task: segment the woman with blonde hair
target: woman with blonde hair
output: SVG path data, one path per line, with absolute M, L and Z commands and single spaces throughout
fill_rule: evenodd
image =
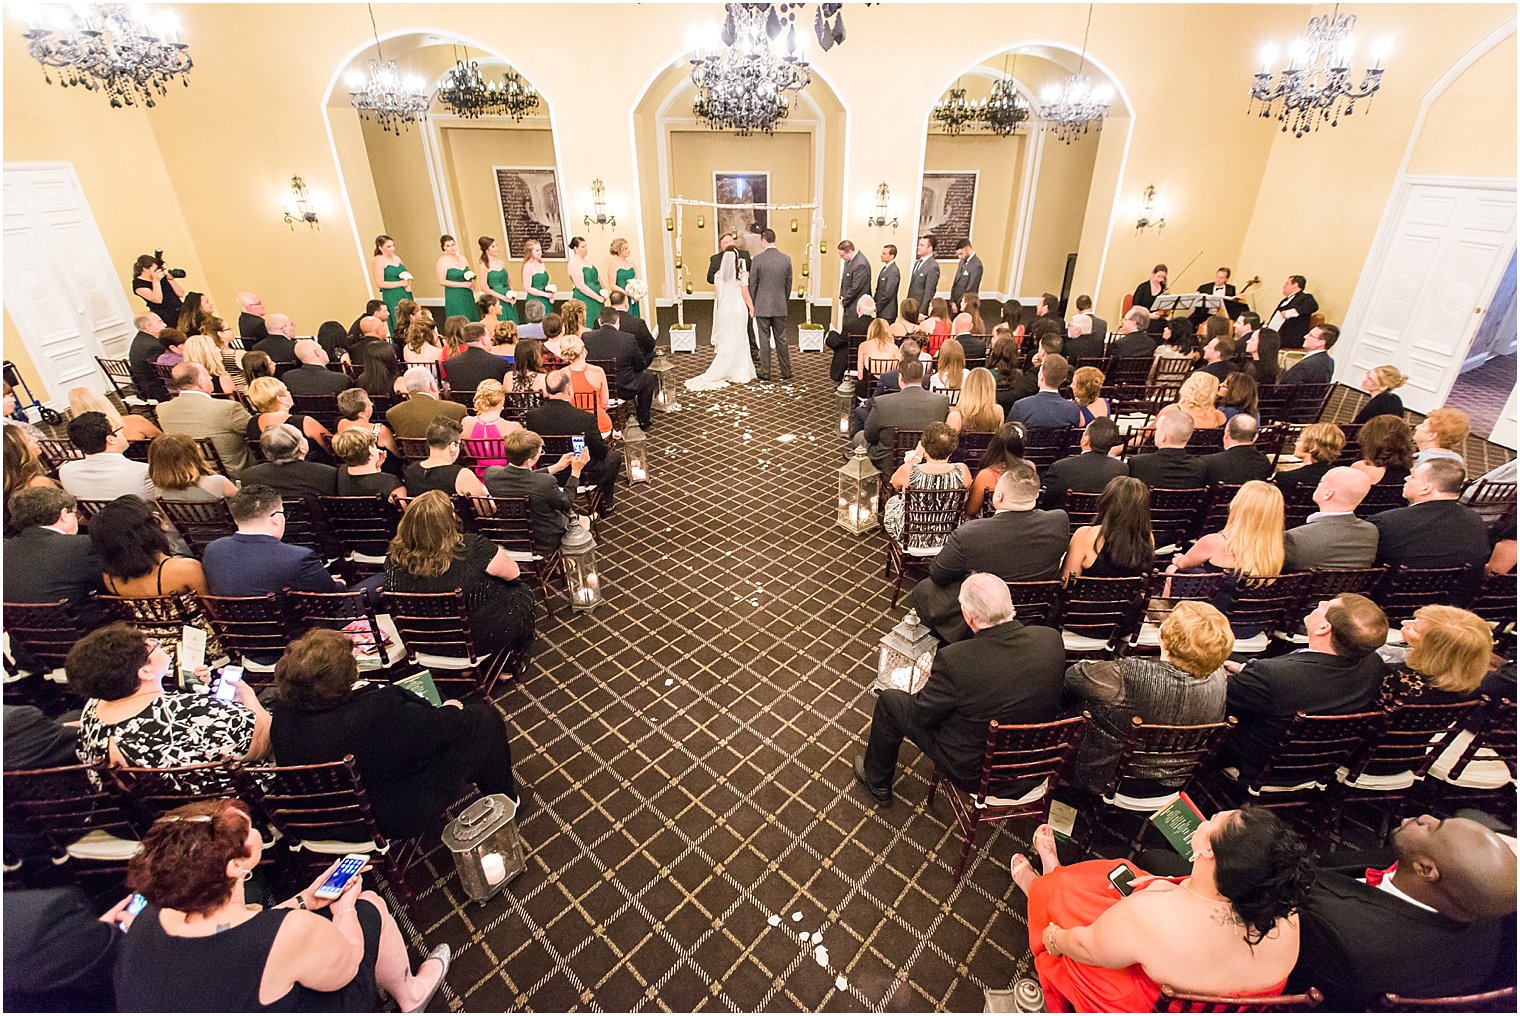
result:
M 586 305 L 578 300 L 565 302 L 560 311 L 562 330 L 560 342 L 567 337 L 579 337 L 586 329 Z
M 1101 389 L 1106 380 L 1104 373 L 1096 367 L 1086 366 L 1078 368 L 1073 374 L 1071 383 L 1073 399 L 1079 410 L 1079 418 L 1084 428 L 1098 417 L 1106 417 L 1110 415 L 1108 401 L 1100 396 Z
M 1465 411 L 1449 407 L 1442 407 L 1431 411 L 1413 430 L 1412 437 L 1418 450 L 1413 465 L 1418 465 L 1433 458 L 1445 457 L 1464 463 L 1465 446 L 1470 430 L 1470 419 Z
M 439 362 L 444 358 L 443 346 L 438 336 L 435 323 L 430 314 L 422 313 L 412 318 L 405 334 L 406 346 L 403 352 L 403 359 L 406 364 L 423 364 Z
M 250 387 L 247 398 L 257 413 L 250 421 L 247 428 L 247 440 L 250 445 L 257 445 L 264 431 L 279 424 L 288 423 L 307 438 L 309 446 L 307 460 L 330 465 L 334 464 L 330 454 L 331 435 L 327 428 L 315 418 L 293 413 L 293 398 L 284 383 L 275 378 L 259 378 Z
M 213 339 L 205 335 L 193 335 L 188 338 L 184 346 L 184 361 L 200 364 L 210 374 L 217 389 L 223 395 L 235 395 L 236 387 L 234 380 L 225 367 L 221 353 Z
M 630 252 L 631 248 L 629 242 L 623 238 L 614 238 L 609 245 L 609 253 L 613 256 L 609 268 L 612 278 L 611 294 L 619 293 L 628 296 L 626 287 L 637 277 L 637 269 Z M 628 310 L 633 316 L 642 317 L 640 302 L 629 297 Z
M 1179 411 L 1186 412 L 1194 421 L 1195 429 L 1215 429 L 1225 426 L 1225 416 L 1215 405 L 1220 382 L 1212 375 L 1198 370 L 1187 377 L 1179 388 L 1178 401 L 1163 408 L 1160 412 Z
M 961 395 L 957 405 L 951 408 L 947 424 L 959 433 L 991 434 L 997 432 L 1004 422 L 1004 411 L 997 401 L 996 381 L 991 372 L 983 366 L 973 369 L 966 374 Z
M 232 496 L 238 489 L 226 478 L 214 472 L 202 455 L 195 439 L 185 434 L 163 434 L 153 440 L 149 447 L 148 462 L 148 474 L 150 482 L 169 499 L 188 501 L 212 501 Z
M 858 377 L 864 379 L 871 373 L 868 369 L 871 360 L 881 361 L 890 360 L 895 365 L 900 356 L 899 349 L 893 340 L 891 327 L 883 318 L 877 317 L 870 321 L 865 338 L 858 350 L 856 370 Z
M 1351 465 L 1365 474 L 1373 485 L 1403 484 L 1414 464 L 1415 444 L 1413 432 L 1401 416 L 1381 415 L 1373 417 L 1361 426 L 1358 436 L 1362 454 L 1360 460 Z
M 567 335 L 560 340 L 560 353 L 567 363 L 566 369 L 572 402 L 579 408 L 586 410 L 594 397 L 596 419 L 599 432 L 605 437 L 612 432 L 612 422 L 608 413 L 609 395 L 607 378 L 602 368 L 587 363 L 587 352 L 581 338 Z
M 929 385 L 931 391 L 956 391 L 962 388 L 966 371 L 964 349 L 960 342 L 953 338 L 946 338 L 939 347 L 936 357 L 936 368 Z
M 1265 481 L 1256 480 L 1245 483 L 1231 500 L 1226 523 L 1222 531 L 1202 536 L 1187 553 L 1176 555 L 1168 572 L 1225 572 L 1227 577 L 1213 603 L 1227 614 L 1238 589 L 1251 587 L 1252 581 L 1276 577 L 1281 574 L 1284 561 L 1285 501 L 1279 489 Z M 1236 626 L 1236 638 L 1249 639 L 1264 635 L 1257 627 Z
M 120 428 L 128 441 L 150 440 L 162 433 L 158 427 L 144 417 L 134 414 L 120 415 L 109 400 L 94 388 L 81 386 L 70 390 L 68 394 L 69 412 L 71 417 L 76 417 L 86 412 L 98 412 L 105 416 L 114 428 Z
M 203 320 L 200 334 L 212 339 L 226 374 L 230 376 L 237 391 L 246 391 L 247 381 L 241 371 L 240 360 L 243 351 L 233 345 L 238 339 L 235 327 L 216 316 L 208 316 Z
M 1361 383 L 1361 389 L 1372 397 L 1355 416 L 1353 423 L 1360 424 L 1380 415 L 1390 415 L 1400 418 L 1404 417 L 1404 408 L 1401 398 L 1393 393 L 1408 380 L 1395 366 L 1383 365 L 1368 370 Z
M 503 420 L 502 415 L 505 404 L 505 390 L 501 382 L 485 379 L 478 383 L 473 400 L 474 414 L 465 417 L 461 423 L 463 441 L 500 440 L 513 431 L 523 429 L 520 423 Z M 482 474 L 487 467 L 507 465 L 507 460 L 503 455 L 491 456 L 480 456 L 470 449 L 477 474 Z
M 1446 605 L 1426 605 L 1401 625 L 1400 634 L 1407 647 L 1388 646 L 1378 652 L 1390 669 L 1384 676 L 1380 695 L 1382 707 L 1388 708 L 1401 703 L 1428 705 L 1457 703 L 1476 698 L 1484 676 L 1488 673 L 1494 645 L 1493 629 L 1484 619 L 1466 610 Z
M 951 327 L 951 334 L 956 337 L 965 334 L 975 334 L 979 335 L 987 333 L 980 311 L 980 299 L 977 293 L 967 293 L 961 299 L 961 312 L 955 317 Z
M 513 362 L 518 341 L 518 335 L 517 324 L 510 320 L 502 320 L 495 325 L 492 334 L 492 352 L 496 355 L 504 357 L 510 365 Z
M 1279 471 L 1273 478 L 1274 483 L 1287 495 L 1290 489 L 1303 487 L 1316 488 L 1327 472 L 1336 466 L 1345 445 L 1345 432 L 1337 425 L 1330 423 L 1315 423 L 1305 427 L 1298 437 L 1292 454 L 1304 464 L 1295 469 Z

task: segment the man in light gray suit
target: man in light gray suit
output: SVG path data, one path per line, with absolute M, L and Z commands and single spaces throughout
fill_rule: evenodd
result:
M 933 299 L 937 291 L 940 270 L 936 257 L 936 242 L 933 236 L 926 235 L 918 238 L 916 256 L 909 282 L 908 298 L 917 301 L 921 313 L 927 313 L 929 301 Z
M 159 426 L 166 433 L 182 433 L 194 438 L 207 438 L 211 440 L 230 477 L 236 479 L 253 460 L 247 446 L 247 428 L 252 416 L 237 401 L 213 397 L 211 375 L 199 364 L 185 362 L 174 367 L 169 387 L 178 393 L 157 408 Z
M 754 306 L 756 340 L 760 351 L 759 380 L 771 380 L 771 358 L 774 345 L 782 381 L 792 377 L 789 351 L 786 340 L 789 295 L 792 289 L 792 263 L 790 258 L 775 247 L 776 235 L 773 229 L 767 227 L 762 233 L 763 249 L 753 257 L 750 271 L 749 290 Z
M 971 246 L 970 240 L 962 238 L 957 244 L 956 251 L 960 263 L 952 284 L 950 302 L 952 313 L 959 313 L 964 296 L 969 293 L 978 294 L 983 275 L 983 265 Z
M 900 280 L 900 269 L 896 263 L 897 249 L 896 244 L 887 244 L 882 247 L 881 257 L 882 267 L 877 277 L 874 299 L 877 309 L 877 316 L 882 318 L 890 324 L 896 321 L 898 309 L 898 295 Z
M 924 369 L 921 361 L 906 361 L 900 366 L 899 375 L 902 390 L 877 397 L 863 429 L 856 439 L 857 444 L 865 445 L 873 462 L 882 473 L 891 474 L 893 463 L 893 448 L 896 429 L 920 430 L 930 422 L 945 422 L 950 408 L 947 396 L 921 387 Z
M 843 265 L 840 282 L 839 301 L 841 312 L 841 329 L 847 335 L 859 329 L 851 327 L 859 321 L 857 307 L 860 297 L 870 292 L 870 272 L 868 260 L 863 252 L 857 250 L 851 240 L 840 240 L 837 248 Z
M 1349 467 L 1337 467 L 1327 471 L 1312 496 L 1320 510 L 1309 516 L 1307 524 L 1290 530 L 1285 535 L 1285 572 L 1312 569 L 1360 569 L 1372 567 L 1376 557 L 1379 535 L 1377 527 L 1370 522 L 1357 518 L 1353 512 L 1370 490 L 1368 477 L 1363 473 Z

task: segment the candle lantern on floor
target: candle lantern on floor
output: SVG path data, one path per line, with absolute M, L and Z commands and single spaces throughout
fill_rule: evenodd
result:
M 646 482 L 649 478 L 648 447 L 647 437 L 635 419 L 629 423 L 623 433 L 622 450 L 629 484 Z
M 464 891 L 473 902 L 482 902 L 491 898 L 527 868 L 524 853 L 515 818 L 518 805 L 505 794 L 493 794 L 479 799 L 463 811 L 442 833 L 442 842 L 452 855 Z
M 856 447 L 853 457 L 838 470 L 838 505 L 837 524 L 856 535 L 875 530 L 878 523 L 880 484 L 880 472 L 869 459 L 866 448 Z
M 590 611 L 602 601 L 595 552 L 595 543 L 590 531 L 576 523 L 562 539 L 561 552 L 565 570 L 566 582 L 572 608 L 578 611 Z
M 901 622 L 881 638 L 877 675 L 872 687 L 878 691 L 890 688 L 912 693 L 927 679 L 934 658 L 937 642 L 931 630 L 922 624 L 915 609 L 910 609 Z
M 839 432 L 842 437 L 848 437 L 852 429 L 852 421 L 855 408 L 855 380 L 851 375 L 847 374 L 836 390 L 836 409 L 838 414 Z
M 663 412 L 668 410 L 671 404 L 666 385 L 667 374 L 673 365 L 667 356 L 668 351 L 664 346 L 656 348 L 656 354 L 646 370 L 654 375 L 656 382 L 656 387 L 652 402 L 653 407 Z

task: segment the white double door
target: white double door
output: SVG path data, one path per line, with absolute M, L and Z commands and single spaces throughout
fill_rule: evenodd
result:
M 1406 177 L 1391 204 L 1346 324 L 1351 344 L 1337 347 L 1338 380 L 1356 387 L 1367 370 L 1386 363 L 1396 366 L 1410 378 L 1399 393 L 1408 408 L 1424 414 L 1442 405 L 1455 382 L 1481 319 L 1516 246 L 1516 193 L 1514 180 L 1466 180 L 1458 178 Z
M 106 391 L 108 384 L 94 357 L 124 358 L 133 335 L 132 312 L 120 281 L 131 266 L 112 264 L 72 165 L 65 163 L 6 164 L 3 176 L 4 253 L 4 305 L 55 407 L 65 405 L 68 389 L 83 385 Z

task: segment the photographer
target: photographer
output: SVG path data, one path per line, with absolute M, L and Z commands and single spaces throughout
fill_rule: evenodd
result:
M 152 255 L 142 254 L 134 263 L 132 288 L 134 295 L 140 296 L 145 301 L 148 310 L 158 315 L 161 320 L 171 323 L 178 321 L 183 298 L 186 294 L 186 288 L 182 282 L 186 273 L 181 269 L 165 269 L 161 249 Z

